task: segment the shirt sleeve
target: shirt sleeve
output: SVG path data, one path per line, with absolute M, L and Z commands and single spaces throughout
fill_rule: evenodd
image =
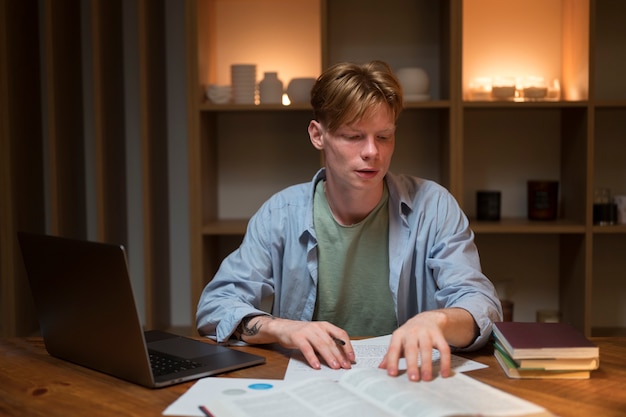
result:
M 471 314 L 479 329 L 479 334 L 469 346 L 463 347 L 459 350 L 475 350 L 486 344 L 489 339 L 493 322 L 502 319 L 501 305 L 494 287 L 490 280 L 482 273 L 478 251 L 474 241 L 474 234 L 470 227 L 467 218 L 451 195 L 446 194 L 441 200 L 437 211 L 438 215 L 435 221 L 437 231 L 427 258 L 427 266 L 431 270 L 437 286 L 435 297 L 439 305 L 447 308 L 454 307 L 463 308 Z
M 251 219 L 242 243 L 239 248 L 225 258 L 216 274 L 203 290 L 198 304 L 196 316 L 196 324 L 200 334 L 215 338 L 218 342 L 222 342 L 230 338 L 240 321 L 248 315 L 267 314 L 263 309 L 265 302 L 273 296 L 274 290 L 272 278 L 271 256 L 263 237 L 269 235 L 262 207 Z

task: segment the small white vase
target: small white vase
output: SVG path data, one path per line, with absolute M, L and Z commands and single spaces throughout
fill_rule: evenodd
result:
M 265 72 L 263 80 L 260 81 L 259 86 L 259 99 L 261 104 L 282 104 L 283 86 L 282 80 L 278 79 L 276 72 Z

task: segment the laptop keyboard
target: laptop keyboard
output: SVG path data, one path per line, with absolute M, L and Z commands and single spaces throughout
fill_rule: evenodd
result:
M 200 367 L 202 364 L 194 361 L 178 358 L 160 352 L 150 351 L 149 354 L 153 375 L 156 377 L 168 374 L 176 373 Z

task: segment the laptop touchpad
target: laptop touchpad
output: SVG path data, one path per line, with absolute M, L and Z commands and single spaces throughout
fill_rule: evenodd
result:
M 148 345 L 148 349 L 187 359 L 192 359 L 224 352 L 227 348 L 220 346 L 213 345 L 181 337 L 174 338 L 150 342 Z

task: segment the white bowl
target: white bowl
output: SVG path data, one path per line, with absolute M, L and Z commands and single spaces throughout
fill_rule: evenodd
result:
M 209 100 L 213 103 L 218 104 L 225 104 L 231 101 L 232 97 L 232 89 L 230 85 L 219 85 L 211 84 L 206 87 L 206 95 Z
M 311 90 L 315 83 L 317 79 L 304 77 L 302 78 L 295 78 L 290 81 L 287 88 L 286 92 L 288 96 L 291 103 L 308 103 L 310 100 L 310 96 Z

